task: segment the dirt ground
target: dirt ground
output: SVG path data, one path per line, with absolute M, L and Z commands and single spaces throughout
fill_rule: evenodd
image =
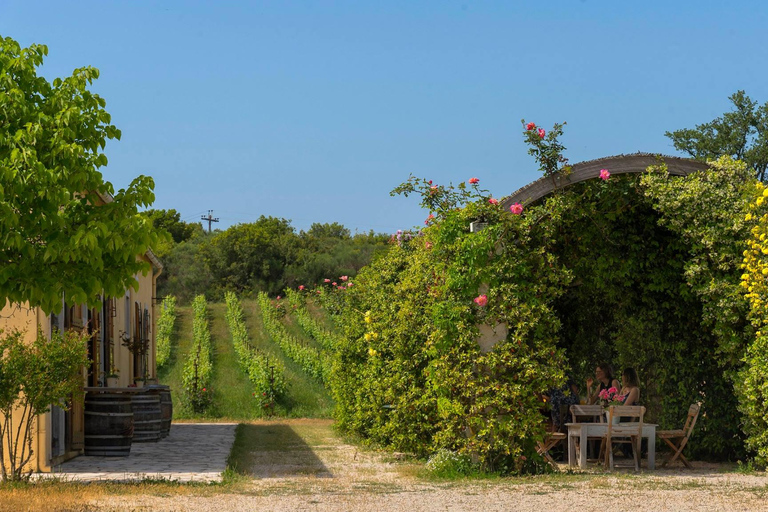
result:
M 538 477 L 448 481 L 430 480 L 420 472 L 420 465 L 391 455 L 359 449 L 342 441 L 334 432 L 330 420 L 290 420 L 275 422 L 258 422 L 247 426 L 247 433 L 254 443 L 240 463 L 250 466 L 239 471 L 251 476 L 229 487 L 176 490 L 151 489 L 147 492 L 99 495 L 72 509 L 118 512 L 161 511 L 313 511 L 336 510 L 372 511 L 388 510 L 417 511 L 541 511 L 568 510 L 581 512 L 615 510 L 678 511 L 768 511 L 768 476 L 764 473 L 739 473 L 734 466 L 699 463 L 691 470 L 679 467 L 636 474 L 633 470 L 569 472 L 563 464 L 561 473 Z

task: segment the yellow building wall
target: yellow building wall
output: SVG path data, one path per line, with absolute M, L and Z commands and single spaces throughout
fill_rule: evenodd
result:
M 24 341 L 31 344 L 36 338 L 38 326 L 42 327 L 44 336 L 50 336 L 50 318 L 38 308 L 32 308 L 26 303 L 22 305 L 16 304 L 7 304 L 0 312 L 0 329 L 5 333 L 17 330 L 24 332 Z M 39 416 L 33 423 L 33 456 L 27 468 L 36 471 L 50 471 L 50 442 L 46 442 L 51 423 L 50 413 L 46 413 Z M 17 429 L 22 415 L 20 410 L 16 410 L 13 414 L 11 429 Z M 5 453 L 3 462 L 7 464 L 9 454 Z
M 156 345 L 155 341 L 156 307 L 154 297 L 156 297 L 156 275 L 150 270 L 146 275 L 140 273 L 133 277 L 139 282 L 138 290 L 128 289 L 124 295 L 116 298 L 116 314 L 113 327 L 114 331 L 114 364 L 119 370 L 119 386 L 123 387 L 132 385 L 137 371 L 134 362 L 134 356 L 121 341 L 125 335 L 131 337 L 135 336 L 135 306 L 138 302 L 142 313 L 146 307 L 150 314 L 150 320 L 149 333 L 150 345 L 148 357 L 149 378 L 156 378 Z M 143 257 L 146 261 L 150 261 Z
M 148 359 L 148 373 L 151 378 L 156 378 L 156 346 L 155 333 L 157 308 L 155 304 L 156 290 L 156 278 L 160 271 L 154 267 L 145 275 L 140 273 L 135 276 L 139 284 L 138 290 L 127 290 L 124 295 L 116 298 L 115 313 L 112 326 L 114 343 L 113 348 L 113 363 L 119 370 L 119 387 L 126 387 L 134 383 L 134 357 L 121 342 L 123 332 L 133 337 L 135 328 L 133 320 L 135 303 L 139 302 L 142 313 L 146 306 L 150 314 L 149 332 L 150 348 Z M 28 305 L 8 304 L 0 310 L 0 330 L 7 331 L 18 329 L 25 333 L 24 340 L 30 344 L 35 339 L 38 325 L 42 327 L 42 333 L 49 338 L 51 334 L 51 318 L 38 308 L 29 308 Z M 33 427 L 33 447 L 34 455 L 30 462 L 28 469 L 35 471 L 50 472 L 52 468 L 51 439 L 51 412 L 39 416 Z M 15 411 L 13 421 L 16 426 L 21 415 L 21 411 Z M 87 377 L 84 370 L 84 386 L 87 385 Z M 145 261 L 151 262 L 146 256 L 141 256 Z M 102 326 L 106 325 L 102 318 Z M 71 457 L 68 453 L 65 458 Z

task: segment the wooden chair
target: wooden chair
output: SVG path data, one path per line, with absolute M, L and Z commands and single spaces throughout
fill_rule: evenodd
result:
M 543 440 L 537 443 L 537 453 L 543 456 L 546 461 L 555 468 L 557 469 L 557 464 L 548 451 L 567 438 L 566 433 L 556 432 L 548 432 Z
M 556 462 L 549 453 L 549 451 L 563 441 L 567 440 L 567 434 L 563 431 L 566 427 L 565 426 L 569 412 L 569 407 L 566 405 L 561 405 L 559 412 L 559 430 L 554 430 L 547 433 L 543 440 L 537 442 L 537 452 L 544 457 L 546 461 L 556 468 L 558 467 Z M 556 425 L 552 425 L 553 429 Z
M 645 413 L 645 407 L 641 406 L 610 406 L 609 408 L 607 432 L 605 437 L 606 445 L 605 458 L 606 466 L 612 469 L 615 467 L 613 457 L 613 444 L 630 443 L 633 448 L 634 467 L 637 472 L 640 468 L 640 453 L 643 425 L 643 417 Z M 614 418 L 628 419 L 632 422 L 620 423 L 614 422 Z
M 604 409 L 601 405 L 573 405 L 569 408 L 573 423 L 588 422 L 592 422 L 605 423 Z M 580 453 L 579 438 L 577 437 L 574 441 L 576 445 L 576 453 Z M 599 459 L 603 449 L 603 445 L 601 441 L 598 457 Z M 588 439 L 603 439 L 600 437 L 592 437 Z
M 662 464 L 662 468 L 668 463 L 673 463 L 678 457 L 687 468 L 691 468 L 690 463 L 682 453 L 689 439 L 698 417 L 700 410 L 700 404 L 694 403 L 689 407 L 687 419 L 682 430 L 664 430 L 655 432 L 657 437 L 664 440 L 672 449 L 672 453 L 666 456 Z

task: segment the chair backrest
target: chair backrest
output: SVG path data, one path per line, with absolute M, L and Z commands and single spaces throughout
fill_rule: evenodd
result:
M 581 419 L 587 419 L 594 422 L 605 422 L 605 418 L 603 413 L 604 409 L 601 405 L 571 405 L 570 410 L 573 423 L 579 423 Z
M 683 428 L 684 434 L 686 438 L 689 438 L 697 420 L 700 410 L 700 404 L 694 403 L 689 407 L 688 416 L 685 424 Z
M 608 436 L 629 436 L 636 435 L 641 436 L 643 427 L 643 418 L 646 410 L 644 406 L 610 406 L 608 417 Z M 626 422 L 628 418 L 633 423 L 623 423 L 622 425 L 614 424 L 614 417 L 623 418 Z

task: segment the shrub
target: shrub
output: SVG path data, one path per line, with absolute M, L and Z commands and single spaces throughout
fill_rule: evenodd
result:
M 3 481 L 24 479 L 24 470 L 33 455 L 32 441 L 33 421 L 38 415 L 47 412 L 52 403 L 67 409 L 72 400 L 82 400 L 82 368 L 88 365 L 87 352 L 89 337 L 86 333 L 80 334 L 70 330 L 64 334 L 55 329 L 49 341 L 39 330 L 35 341 L 28 344 L 24 342 L 24 333 L 20 331 L 0 331 L 0 465 Z
M 425 466 L 428 471 L 435 476 L 446 478 L 450 478 L 462 476 L 468 476 L 478 469 L 473 465 L 469 456 L 445 449 L 440 449 L 430 457 Z
M 157 367 L 161 368 L 168 362 L 171 352 L 171 338 L 176 317 L 176 309 L 175 311 L 176 300 L 174 296 L 167 296 L 163 301 L 161 313 L 157 322 L 157 333 L 156 337 L 157 347 Z

